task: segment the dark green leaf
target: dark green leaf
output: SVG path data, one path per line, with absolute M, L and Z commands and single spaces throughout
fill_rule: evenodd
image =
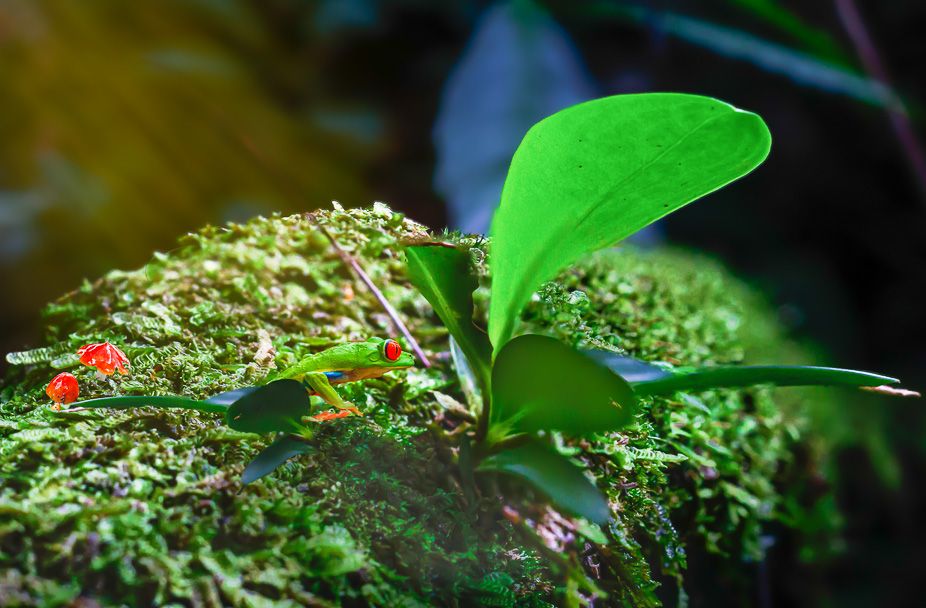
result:
M 503 473 L 516 476 L 528 481 L 545 494 L 561 508 L 598 524 L 606 523 L 609 516 L 609 509 L 606 499 L 594 484 L 586 477 L 581 469 L 573 464 L 566 458 L 549 447 L 533 441 L 523 445 L 497 453 L 483 460 L 478 467 L 478 471 Z
M 227 410 L 226 419 L 230 428 L 240 431 L 258 433 L 285 432 L 297 432 L 302 429 L 301 418 L 309 414 L 309 400 L 307 392 L 300 382 L 293 380 L 280 380 L 264 385 L 235 401 Z
M 221 404 L 195 400 L 177 396 L 119 396 L 93 399 L 72 403 L 69 407 L 128 409 L 143 407 L 153 407 L 163 409 L 185 409 L 213 413 L 225 413 L 228 407 Z
M 497 354 L 513 333 L 521 311 L 533 292 L 545 281 L 553 279 L 560 270 L 590 252 L 613 245 L 656 220 L 748 173 L 764 160 L 770 148 L 771 138 L 762 118 L 714 99 L 691 95 L 659 93 L 615 96 L 579 104 L 554 114 L 531 128 L 515 152 L 492 226 L 491 274 L 492 284 L 488 335 Z
M 297 455 L 310 452 L 313 448 L 302 438 L 292 435 L 286 434 L 277 439 L 262 451 L 258 455 L 243 471 L 241 479 L 245 486 L 271 473 L 291 458 Z
M 473 324 L 473 303 L 472 294 L 479 284 L 471 270 L 468 253 L 456 247 L 435 244 L 410 246 L 405 248 L 409 279 L 428 301 L 464 353 L 479 383 L 480 390 L 485 394 L 488 390 L 489 368 L 491 349 L 486 335 Z
M 522 335 L 510 341 L 499 354 L 494 365 L 492 378 L 493 396 L 491 422 L 503 430 L 503 434 L 544 430 L 557 430 L 574 434 L 611 431 L 622 428 L 630 422 L 636 410 L 636 402 L 631 388 L 624 380 L 588 357 L 555 339 L 537 335 Z
M 582 350 L 581 352 L 620 376 L 626 381 L 632 385 L 636 383 L 655 380 L 668 377 L 672 375 L 671 371 L 635 358 L 610 351 L 593 349 L 595 350 Z
M 633 383 L 633 391 L 639 395 L 664 395 L 682 391 L 707 390 L 717 388 L 745 387 L 763 384 L 779 386 L 826 386 L 871 387 L 898 383 L 897 379 L 867 372 L 834 368 L 805 366 L 727 366 L 688 368 L 678 368 L 666 377 L 647 380 Z

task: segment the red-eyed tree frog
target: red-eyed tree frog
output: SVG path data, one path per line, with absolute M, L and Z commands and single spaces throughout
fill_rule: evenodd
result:
M 328 404 L 341 410 L 345 410 L 359 416 L 363 414 L 352 404 L 342 399 L 333 386 L 358 380 L 379 377 L 390 371 L 414 366 L 415 360 L 410 354 L 403 352 L 399 344 L 394 340 L 374 337 L 362 342 L 352 342 L 338 345 L 304 358 L 294 365 L 274 376 L 272 380 L 292 379 L 301 381 L 310 395 L 318 395 Z

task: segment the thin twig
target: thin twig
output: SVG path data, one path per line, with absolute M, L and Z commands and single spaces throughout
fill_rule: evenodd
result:
M 838 15 L 858 55 L 865 70 L 870 77 L 884 85 L 888 90 L 892 90 L 888 75 L 876 46 L 867 29 L 854 0 L 834 0 Z M 895 134 L 909 162 L 922 194 L 926 194 L 926 156 L 910 122 L 906 108 L 898 95 L 893 94 L 885 107 Z
M 334 238 L 318 221 L 314 214 L 310 213 L 305 216 L 329 241 L 336 252 L 345 264 L 352 269 L 377 300 L 390 318 L 395 328 L 405 337 L 414 353 L 426 368 L 432 365 L 418 343 L 400 317 L 398 313 L 353 256 L 340 247 Z
M 891 396 L 919 398 L 923 396 L 919 392 L 915 391 L 887 385 L 880 385 L 882 386 L 866 387 L 861 387 L 862 390 Z

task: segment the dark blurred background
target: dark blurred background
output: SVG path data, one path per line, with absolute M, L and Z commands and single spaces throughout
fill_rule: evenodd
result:
M 918 1 L 836 0 L 810 3 L 793 0 L 479 2 L 459 0 L 165 0 L 161 2 L 2 0 L 0 15 L 0 352 L 29 348 L 40 340 L 40 309 L 45 302 L 112 268 L 135 268 L 200 226 L 275 212 L 292 213 L 326 206 L 333 199 L 354 207 L 379 199 L 429 225 L 485 231 L 512 152 L 529 125 L 558 109 L 592 97 L 628 92 L 682 91 L 714 96 L 764 116 L 775 138 L 771 157 L 753 175 L 671 216 L 646 234 L 644 240 L 685 246 L 713 253 L 769 296 L 796 337 L 816 346 L 822 362 L 900 375 L 911 388 L 926 389 L 926 165 L 922 153 L 926 4 Z M 834 489 L 844 516 L 845 549 L 809 565 L 799 550 L 778 545 L 757 574 L 757 601 L 779 605 L 917 605 L 924 565 L 926 434 L 922 401 L 853 398 L 821 425 L 834 446 Z

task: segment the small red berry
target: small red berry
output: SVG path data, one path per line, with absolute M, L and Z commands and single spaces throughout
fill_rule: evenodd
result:
M 56 409 L 60 409 L 60 404 L 68 404 L 76 401 L 79 395 L 79 388 L 77 379 L 71 373 L 63 372 L 53 378 L 46 389 L 46 394 L 56 403 Z
M 96 368 L 102 375 L 111 375 L 117 370 L 123 375 L 129 374 L 125 367 L 129 366 L 129 361 L 125 354 L 117 347 L 108 342 L 85 345 L 78 349 L 77 354 L 81 363 L 88 366 Z

